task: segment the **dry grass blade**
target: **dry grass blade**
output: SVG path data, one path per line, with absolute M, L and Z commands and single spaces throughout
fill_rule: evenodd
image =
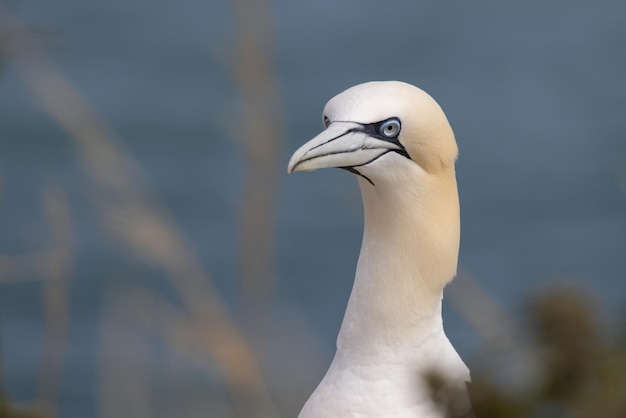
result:
M 82 165 L 94 184 L 93 196 L 104 223 L 120 241 L 166 271 L 178 290 L 189 312 L 195 330 L 207 353 L 223 371 L 223 377 L 234 401 L 255 404 L 260 416 L 277 416 L 263 383 L 256 358 L 243 336 L 231 321 L 211 280 L 180 230 L 175 225 L 144 182 L 140 167 L 115 142 L 113 133 L 85 98 L 63 75 L 28 32 L 12 21 L 12 36 L 7 48 L 13 64 L 34 96 L 38 105 L 65 129 L 78 148 Z M 24 47 L 31 53 L 22 57 L 17 53 Z
M 70 317 L 69 312 L 68 281 L 70 274 L 72 259 L 72 224 L 66 197 L 59 187 L 48 186 L 44 191 L 44 207 L 52 230 L 55 243 L 54 247 L 48 254 L 44 270 L 47 280 L 44 280 L 42 289 L 45 309 L 46 331 L 40 374 L 38 405 L 48 416 L 55 416 L 63 366 L 63 358 Z
M 98 411 L 101 418 L 125 417 L 142 418 L 149 418 L 155 416 L 148 381 L 148 360 L 145 354 L 145 344 L 142 334 L 134 327 L 125 326 L 120 328 L 119 323 L 127 324 L 127 322 L 134 324 L 138 313 L 148 314 L 142 304 L 133 300 L 130 304 L 126 297 L 111 299 L 104 306 L 101 325 L 99 329 L 98 359 L 98 383 L 97 387 Z M 125 342 L 121 353 L 118 341 Z
M 518 326 L 510 317 L 508 313 L 479 283 L 466 268 L 460 266 L 457 279 L 446 289 L 447 301 L 455 307 L 484 340 L 486 347 L 490 352 L 490 362 L 493 372 L 517 390 L 522 390 L 533 385 L 537 378 L 536 361 L 535 354 L 529 344 L 522 336 Z
M 501 351 L 516 352 L 519 348 L 519 336 L 516 332 L 516 326 L 504 309 L 496 300 L 487 293 L 466 268 L 459 267 L 458 278 L 446 290 L 448 298 L 455 308 L 459 310 L 468 321 L 494 350 Z
M 272 51 L 270 14 L 270 6 L 259 0 L 233 0 L 236 29 L 236 40 L 234 73 L 236 85 L 242 94 L 244 103 L 243 126 L 239 141 L 244 159 L 244 180 L 241 207 L 241 287 L 246 303 L 258 307 L 266 301 L 272 286 L 273 270 L 273 251 L 274 207 L 276 196 L 283 138 L 283 115 L 278 86 L 271 65 Z

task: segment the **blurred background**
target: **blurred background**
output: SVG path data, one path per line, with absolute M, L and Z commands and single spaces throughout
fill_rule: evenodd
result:
M 625 318 L 626 286 L 626 3 L 620 0 L 538 2 L 332 1 L 298 2 L 257 0 L 152 2 L 111 0 L 106 2 L 16 0 L 0 2 L 0 393 L 12 405 L 1 408 L 10 417 L 24 410 L 47 417 L 294 417 L 327 368 L 352 283 L 361 238 L 362 212 L 358 187 L 351 175 L 338 169 L 284 176 L 290 153 L 321 129 L 321 110 L 328 99 L 348 87 L 365 81 L 396 79 L 419 85 L 441 103 L 455 131 L 460 150 L 457 169 L 462 209 L 462 238 L 459 277 L 447 290 L 443 313 L 447 334 L 473 371 L 495 360 L 501 372 L 532 363 L 524 353 L 528 299 L 552 287 L 577 288 L 608 335 L 619 334 Z

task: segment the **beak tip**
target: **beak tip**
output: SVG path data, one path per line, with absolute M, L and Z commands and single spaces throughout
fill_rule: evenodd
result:
M 307 142 L 295 151 L 288 162 L 287 169 L 287 175 L 297 171 L 313 171 L 324 168 L 337 167 L 351 164 L 353 158 L 350 158 L 352 152 L 363 147 L 364 138 L 360 135 L 347 135 L 353 132 L 359 125 L 354 123 L 344 122 L 341 123 L 337 122 Z M 343 138 L 339 141 L 334 141 L 339 138 Z
M 298 155 L 298 151 L 296 151 L 289 160 L 287 168 L 287 173 L 288 175 L 294 172 L 294 171 L 298 171 L 298 167 L 300 162 L 300 155 Z
M 287 173 L 288 175 L 294 173 L 292 172 L 301 171 L 299 166 L 297 165 L 293 165 L 295 166 L 290 165 L 287 170 Z

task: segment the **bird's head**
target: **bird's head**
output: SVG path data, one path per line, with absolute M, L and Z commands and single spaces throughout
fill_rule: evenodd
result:
M 445 115 L 437 103 L 426 93 L 413 85 L 396 81 L 364 83 L 350 88 L 331 99 L 325 106 L 323 114 L 324 131 L 296 150 L 288 163 L 288 173 L 296 171 L 310 171 L 322 168 L 337 167 L 346 169 L 365 178 L 372 184 L 395 174 L 389 168 L 404 165 L 430 173 L 453 169 L 458 151 L 452 130 Z

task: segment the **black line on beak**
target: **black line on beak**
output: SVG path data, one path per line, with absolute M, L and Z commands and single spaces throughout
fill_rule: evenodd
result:
M 344 136 L 348 134 L 360 130 L 357 128 L 351 128 L 341 134 L 322 143 L 308 150 L 307 153 L 315 149 L 327 144 Z

